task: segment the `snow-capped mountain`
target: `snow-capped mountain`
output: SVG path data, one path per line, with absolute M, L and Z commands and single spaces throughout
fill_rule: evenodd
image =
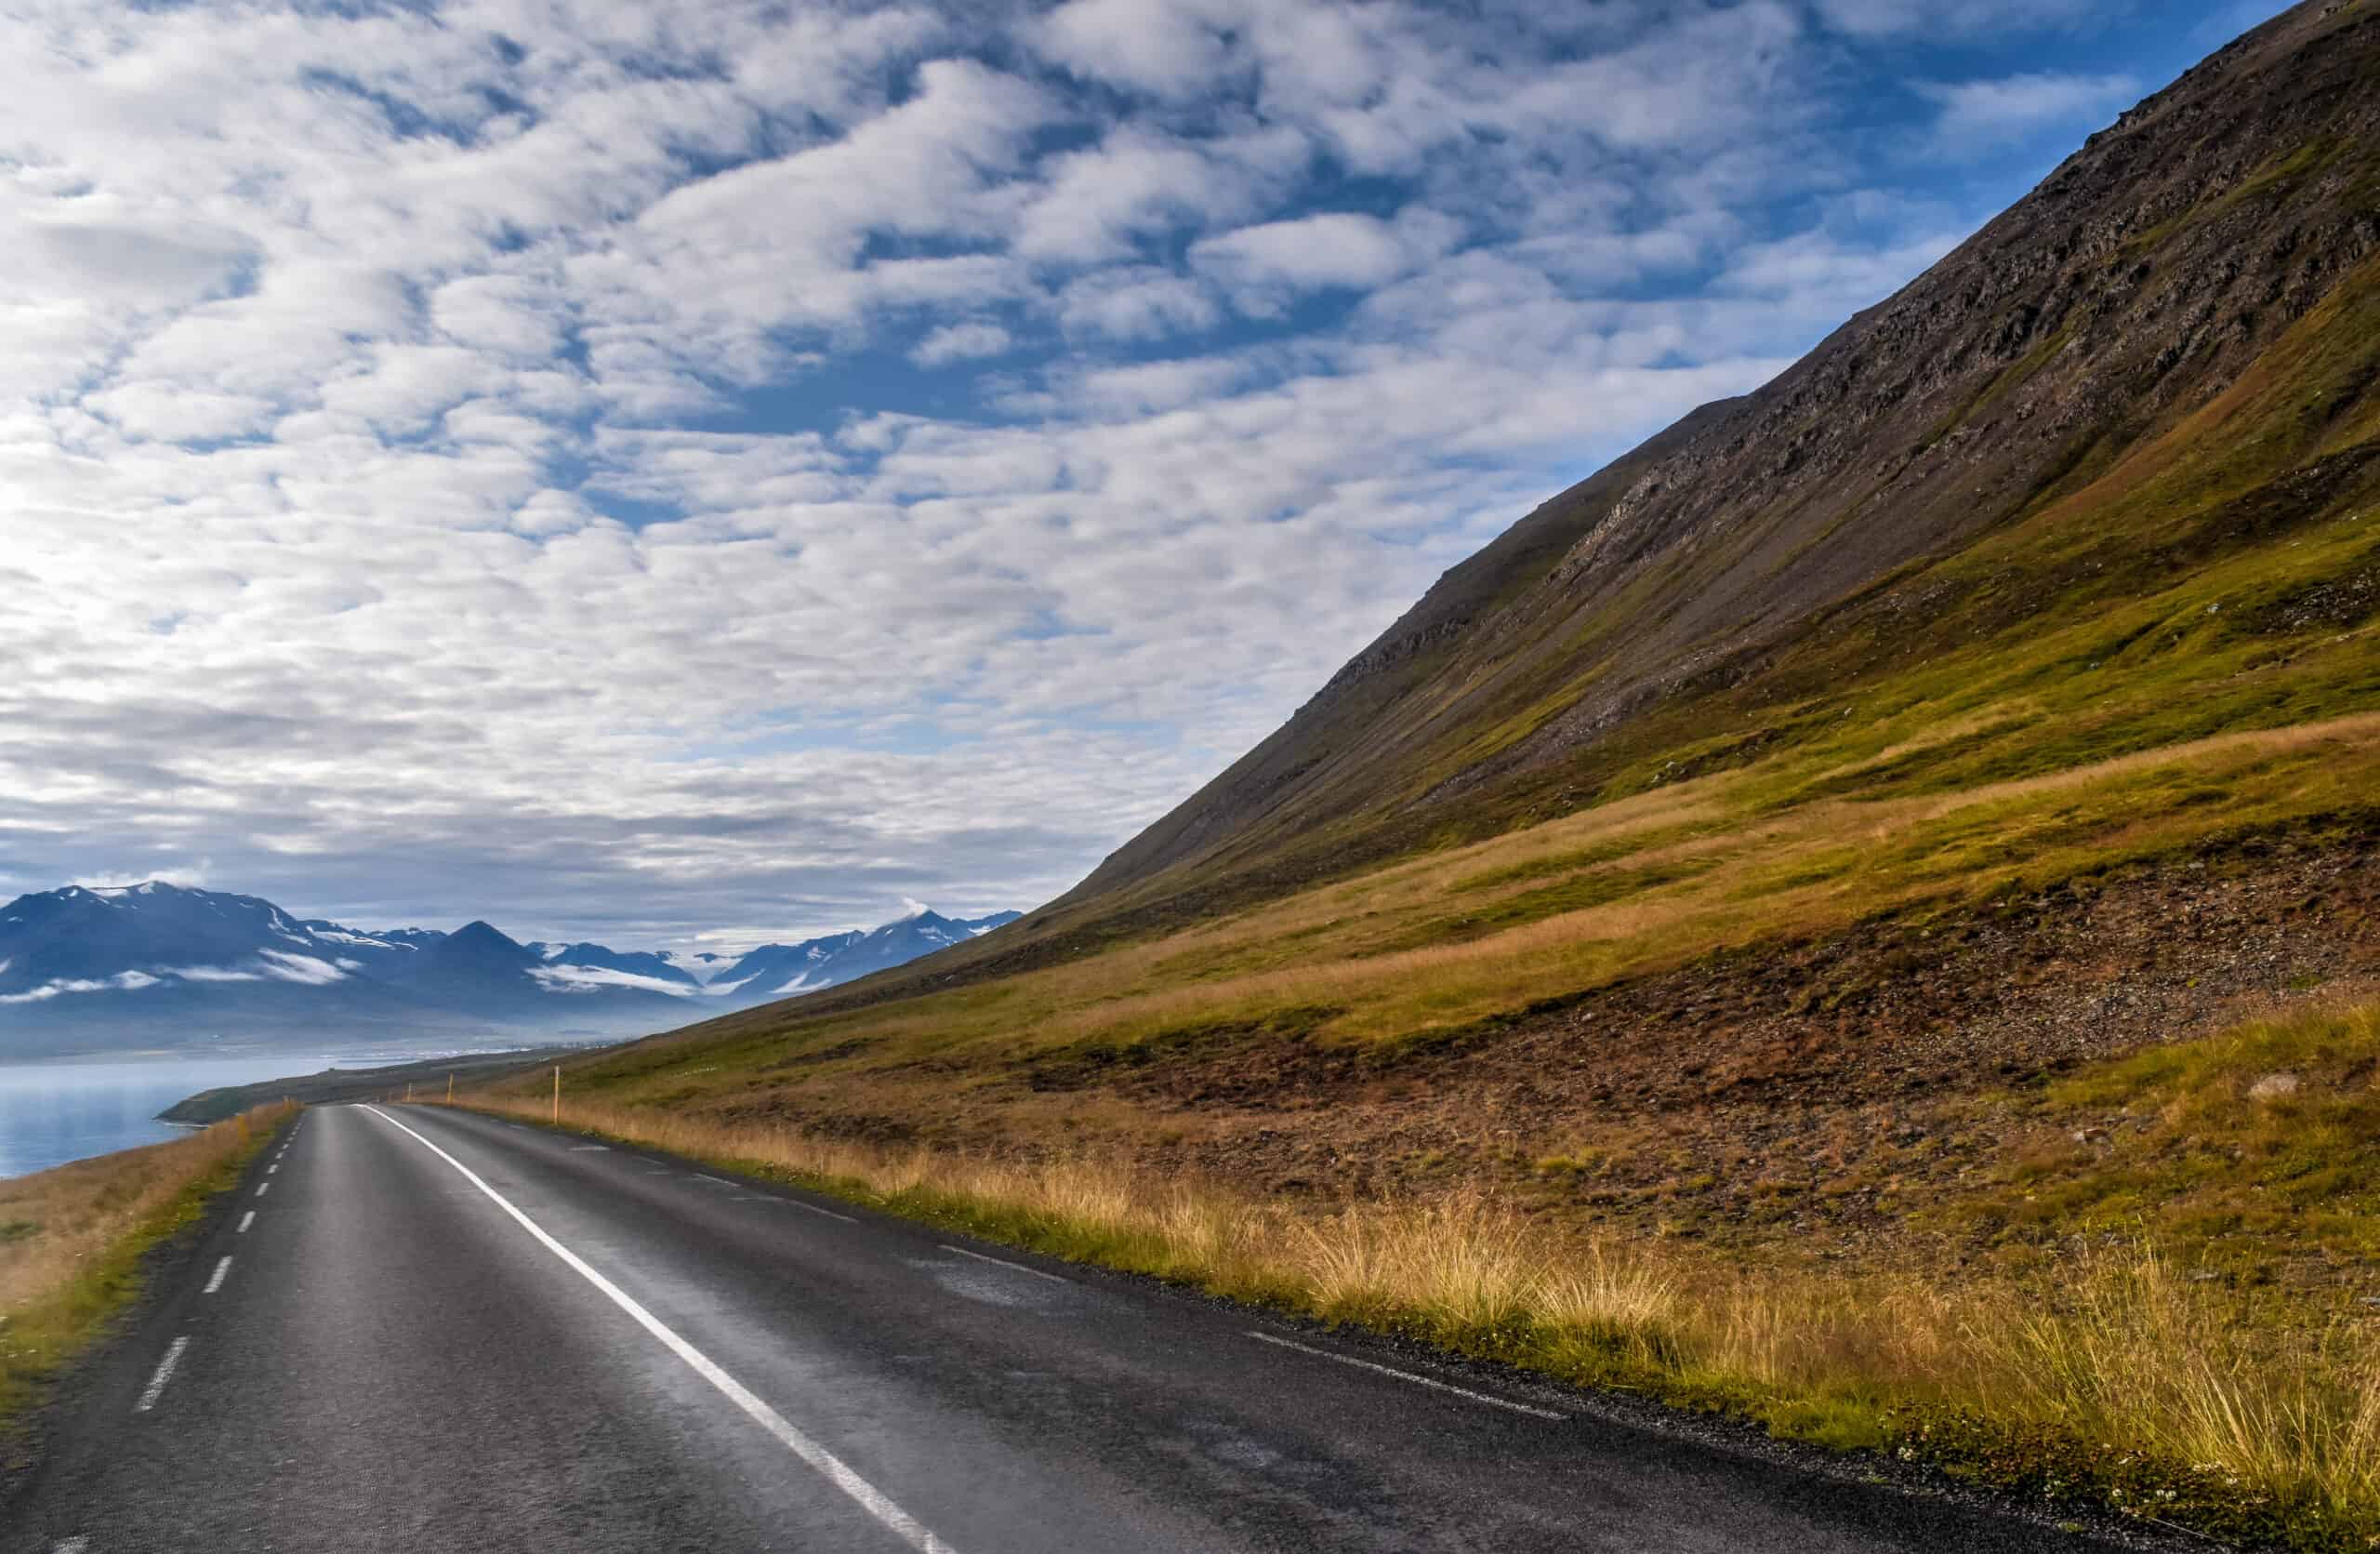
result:
M 345 931 L 318 932 L 262 898 L 192 890 L 153 883 L 126 887 L 74 887 L 20 897 L 0 913 L 0 998 L 11 1005 L 36 1003 L 94 990 L 85 984 L 103 981 L 128 991 L 165 984 L 207 985 L 277 982 L 312 987 L 336 983 L 363 963 L 358 956 L 396 953 L 387 941 Z
M 866 932 L 853 931 L 791 945 L 769 945 L 757 948 L 711 979 L 712 990 L 733 989 L 740 1003 L 787 996 L 837 985 L 911 961 L 1016 920 L 1023 914 L 1012 910 L 974 920 L 954 920 L 920 908 L 903 918 Z
M 708 985 L 717 996 L 732 996 L 741 1002 L 783 996 L 828 985 L 824 969 L 839 953 L 865 936 L 862 931 L 853 930 L 789 945 L 761 945 L 714 974 Z
M 299 925 L 318 940 L 341 951 L 343 957 L 361 962 L 365 968 L 377 972 L 393 970 L 416 954 L 444 938 L 444 933 L 416 928 L 361 931 L 324 920 L 304 920 Z
M 705 979 L 678 964 L 674 956 L 666 951 L 618 951 L 596 943 L 555 944 L 531 942 L 524 947 L 545 963 L 541 976 L 558 990 L 566 987 L 632 987 L 681 997 L 701 990 Z
M 112 888 L 71 887 L 20 897 L 0 911 L 0 1054 L 172 1044 L 220 1035 L 241 1039 L 425 1034 L 508 1029 L 611 1033 L 685 1023 L 680 1001 L 634 983 L 607 983 L 608 970 L 577 975 L 567 955 L 549 962 L 481 923 L 449 934 L 416 929 L 377 933 L 324 920 L 299 920 L 263 898 L 153 883 Z
M 263 898 L 152 883 L 124 887 L 71 887 L 21 897 L 0 910 L 0 1056 L 135 1045 L 170 1045 L 218 1036 L 285 1040 L 484 1031 L 612 1034 L 672 1028 L 716 1012 L 853 980 L 1013 920 L 1015 912 L 966 922 L 920 910 L 873 931 L 839 934 L 792 946 L 766 946 L 740 957 L 618 950 L 597 943 L 519 943 L 483 921 L 448 933 L 427 929 L 362 930 L 326 920 L 299 920 Z

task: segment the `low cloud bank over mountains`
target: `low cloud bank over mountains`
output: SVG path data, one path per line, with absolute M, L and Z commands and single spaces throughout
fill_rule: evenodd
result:
M 151 883 L 106 889 L 76 886 L 20 897 L 0 910 L 0 1056 L 177 1045 L 217 1039 L 277 1042 L 504 1034 L 508 1039 L 614 1034 L 691 1023 L 710 1014 L 838 985 L 984 934 L 1017 917 L 1016 912 L 958 921 L 919 907 L 895 922 L 790 945 L 769 944 L 735 957 L 619 950 L 595 943 L 520 943 L 483 921 L 448 932 L 420 929 L 364 930 L 324 920 L 299 920 L 263 898 Z

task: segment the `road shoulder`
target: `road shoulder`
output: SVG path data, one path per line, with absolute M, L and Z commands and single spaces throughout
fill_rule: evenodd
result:
M 57 1455 L 59 1445 L 74 1433 L 100 1400 L 138 1388 L 155 1360 L 158 1335 L 170 1326 L 195 1285 L 194 1271 L 226 1237 L 250 1182 L 262 1178 L 271 1148 L 303 1114 L 295 1109 L 277 1120 L 256 1127 L 231 1157 L 206 1171 L 112 1244 L 103 1256 L 116 1257 L 134 1247 L 124 1273 L 130 1293 L 113 1300 L 60 1366 L 31 1384 L 31 1400 L 0 1419 L 0 1524 L 7 1523 L 15 1508 L 32 1494 Z

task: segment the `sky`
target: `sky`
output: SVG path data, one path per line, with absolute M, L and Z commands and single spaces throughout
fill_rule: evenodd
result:
M 25 0 L 0 16 L 0 894 L 151 879 L 244 892 L 366 927 L 490 919 L 520 936 L 714 950 L 889 920 L 913 899 L 968 915 L 1048 900 L 1274 728 L 1451 565 L 1542 500 L 1703 402 L 1748 391 L 1931 264 L 2136 100 L 2281 5 L 2224 0 L 1065 0 L 1060 4 L 149 4 Z

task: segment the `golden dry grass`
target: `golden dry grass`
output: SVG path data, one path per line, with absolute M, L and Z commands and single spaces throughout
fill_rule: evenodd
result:
M 2380 778 L 2380 713 L 2228 735 L 1950 792 L 1874 800 L 1826 799 L 1714 833 L 1761 773 L 1712 777 L 1297 894 L 1234 916 L 978 989 L 913 998 L 796 1028 L 812 1045 L 864 1034 L 896 1051 L 1133 1043 L 1185 1026 L 1264 1020 L 1316 1010 L 1323 1035 L 1355 1042 L 1412 1038 L 1778 934 L 1825 932 L 1871 913 L 2166 852 L 2223 830 L 2335 807 Z M 1524 894 L 1589 885 L 1597 878 L 1697 860 L 1706 866 L 1576 910 L 1513 908 Z M 1521 919 L 1495 929 L 1500 908 Z
M 2184 1277 L 2147 1244 L 2121 1242 L 2069 1252 L 2036 1274 L 1941 1282 L 1880 1268 L 1835 1273 L 1733 1262 L 1690 1247 L 1551 1228 L 1478 1191 L 1326 1209 L 1250 1199 L 1205 1184 L 1144 1175 L 1091 1159 L 1021 1164 L 812 1138 L 791 1128 L 564 1100 L 563 1124 L 812 1187 L 1055 1255 L 1138 1271 L 1330 1321 L 1362 1324 L 1569 1378 L 1745 1412 L 1785 1432 L 1843 1445 L 1884 1445 L 1987 1471 L 2007 1441 L 2025 1442 L 2027 1470 L 2059 1493 L 2096 1494 L 2122 1508 L 2283 1535 L 2308 1547 L 2380 1529 L 2380 1340 L 2343 1311 L 2315 1323 Z M 546 1109 L 523 1099 L 475 1096 L 466 1105 L 543 1121 Z

